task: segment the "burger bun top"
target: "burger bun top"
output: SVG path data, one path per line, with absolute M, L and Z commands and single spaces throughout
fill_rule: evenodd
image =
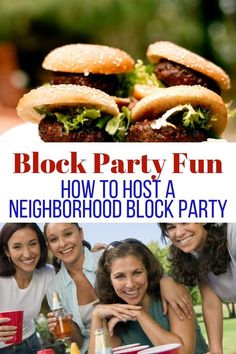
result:
M 139 100 L 148 95 L 158 92 L 164 88 L 162 88 L 158 87 L 153 85 L 154 86 L 143 84 L 135 84 L 133 88 L 132 95 L 132 96 L 138 100 Z
M 69 44 L 54 49 L 46 56 L 42 64 L 42 67 L 47 70 L 58 72 L 75 73 L 81 73 L 85 75 L 91 74 L 117 74 L 131 71 L 134 66 L 134 62 L 130 55 L 120 49 L 107 46 L 91 44 L 79 44 Z
M 225 129 L 227 124 L 227 109 L 221 97 L 214 92 L 204 87 L 198 85 L 192 86 L 181 85 L 179 86 L 174 86 L 166 88 L 159 88 L 156 92 L 146 96 L 136 103 L 131 113 L 132 121 L 140 121 L 146 119 L 154 120 L 170 109 L 179 105 L 190 104 L 194 107 L 203 107 L 210 110 L 212 113 L 211 130 L 220 136 Z
M 44 117 L 38 113 L 34 108 L 47 107 L 86 106 L 92 108 L 99 109 L 103 112 L 115 116 L 119 114 L 118 106 L 113 98 L 104 92 L 94 88 L 83 86 L 68 84 L 64 84 L 60 85 L 44 85 L 30 91 L 23 96 L 19 101 L 17 107 L 17 113 L 23 120 L 35 123 L 39 123 Z
M 218 85 L 222 90 L 227 90 L 231 88 L 230 80 L 229 76 L 220 67 L 200 56 L 186 49 L 171 42 L 165 41 L 161 41 L 150 44 L 148 47 L 146 54 L 150 62 L 155 64 L 159 62 L 163 58 L 182 65 L 213 79 Z

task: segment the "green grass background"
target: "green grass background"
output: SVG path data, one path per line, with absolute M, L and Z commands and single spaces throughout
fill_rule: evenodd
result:
M 223 324 L 224 328 L 223 339 L 223 344 L 224 354 L 233 354 L 236 350 L 236 318 L 230 319 L 228 317 L 228 312 L 227 307 L 223 304 L 224 320 Z M 201 306 L 195 306 L 195 311 L 197 315 L 198 321 L 202 330 L 203 335 L 207 338 L 206 333 L 204 322 L 202 317 Z

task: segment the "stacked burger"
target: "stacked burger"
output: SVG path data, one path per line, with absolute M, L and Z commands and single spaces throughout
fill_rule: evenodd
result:
M 146 71 L 145 66 L 139 63 L 134 66 L 134 60 L 125 52 L 119 49 L 106 46 L 85 44 L 70 44 L 55 49 L 48 54 L 44 60 L 42 65 L 49 75 L 50 84 L 34 89 L 22 97 L 17 108 L 18 115 L 25 120 L 39 123 L 39 134 L 42 140 L 48 142 L 81 142 L 85 141 L 96 142 L 124 141 L 135 142 L 197 142 L 204 141 L 210 138 L 220 138 L 227 124 L 227 112 L 226 107 L 220 95 L 224 91 L 230 89 L 230 80 L 228 76 L 222 69 L 211 62 L 190 51 L 170 42 L 161 41 L 149 45 L 146 55 L 152 66 L 152 73 Z M 130 98 L 120 98 L 121 85 L 129 87 L 129 95 L 133 97 L 131 109 Z
M 46 142 L 86 142 L 125 141 L 129 124 L 129 111 L 124 109 L 121 113 L 114 97 L 118 89 L 119 83 L 118 76 L 132 70 L 134 65 L 133 59 L 125 52 L 119 49 L 106 46 L 85 44 L 70 44 L 55 49 L 47 55 L 42 64 L 43 68 L 49 73 L 49 78 L 50 84 L 34 89 L 22 97 L 18 104 L 17 109 L 18 114 L 22 119 L 39 124 L 39 134 L 42 140 Z
M 157 42 L 150 45 L 147 50 L 147 56 L 149 60 L 153 65 L 153 72 L 166 88 L 160 88 L 153 85 L 135 85 L 134 90 L 134 94 L 136 98 L 140 99 L 132 111 L 132 123 L 129 130 L 128 140 L 134 142 L 174 142 L 178 141 L 183 142 L 198 142 L 207 140 L 209 138 L 219 138 L 225 129 L 227 122 L 227 109 L 220 95 L 222 91 L 230 89 L 230 80 L 228 76 L 222 69 L 211 62 L 188 50 L 169 42 Z

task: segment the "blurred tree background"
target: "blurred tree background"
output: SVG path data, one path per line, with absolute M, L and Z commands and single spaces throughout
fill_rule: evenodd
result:
M 157 241 L 152 241 L 147 245 L 152 252 L 161 264 L 166 275 L 171 275 L 171 269 L 168 257 L 169 257 L 169 245 L 166 246 L 161 248 Z M 201 298 L 200 293 L 198 287 L 192 287 L 194 288 L 189 288 L 192 300 L 194 306 L 202 304 L 201 303 Z M 231 303 L 230 306 L 234 306 Z
M 27 88 L 35 87 L 44 81 L 44 75 L 41 65 L 43 58 L 51 49 L 64 44 L 78 42 L 103 44 L 118 47 L 125 50 L 136 59 L 140 58 L 146 62 L 145 54 L 148 44 L 160 40 L 169 40 L 187 48 L 213 61 L 224 68 L 232 79 L 232 90 L 227 94 L 226 99 L 232 99 L 236 91 L 236 0 L 85 0 L 0 0 L 0 43 L 11 42 L 16 48 L 19 66 L 28 76 Z

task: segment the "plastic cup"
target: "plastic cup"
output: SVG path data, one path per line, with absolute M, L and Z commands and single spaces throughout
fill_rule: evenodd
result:
M 145 350 L 140 351 L 139 354 L 160 354 L 158 353 L 167 354 L 179 354 L 180 352 L 180 344 L 178 343 L 172 343 L 174 344 L 170 344 L 153 347 Z
M 121 350 L 130 348 L 139 346 L 141 344 L 139 343 L 132 343 L 134 344 L 130 344 L 116 347 L 112 348 L 113 352 L 116 352 L 117 350 Z
M 9 321 L 3 324 L 7 326 L 16 326 L 16 333 L 11 340 L 4 342 L 7 344 L 16 344 L 22 342 L 22 333 L 23 315 L 23 311 L 9 311 L 7 312 L 1 312 L 0 315 L 1 318 L 10 318 L 10 321 Z
M 117 350 L 116 349 L 115 354 L 136 354 L 145 349 L 149 348 L 149 346 L 147 345 L 140 345 L 136 346 L 125 348 L 125 345 L 123 349 Z

